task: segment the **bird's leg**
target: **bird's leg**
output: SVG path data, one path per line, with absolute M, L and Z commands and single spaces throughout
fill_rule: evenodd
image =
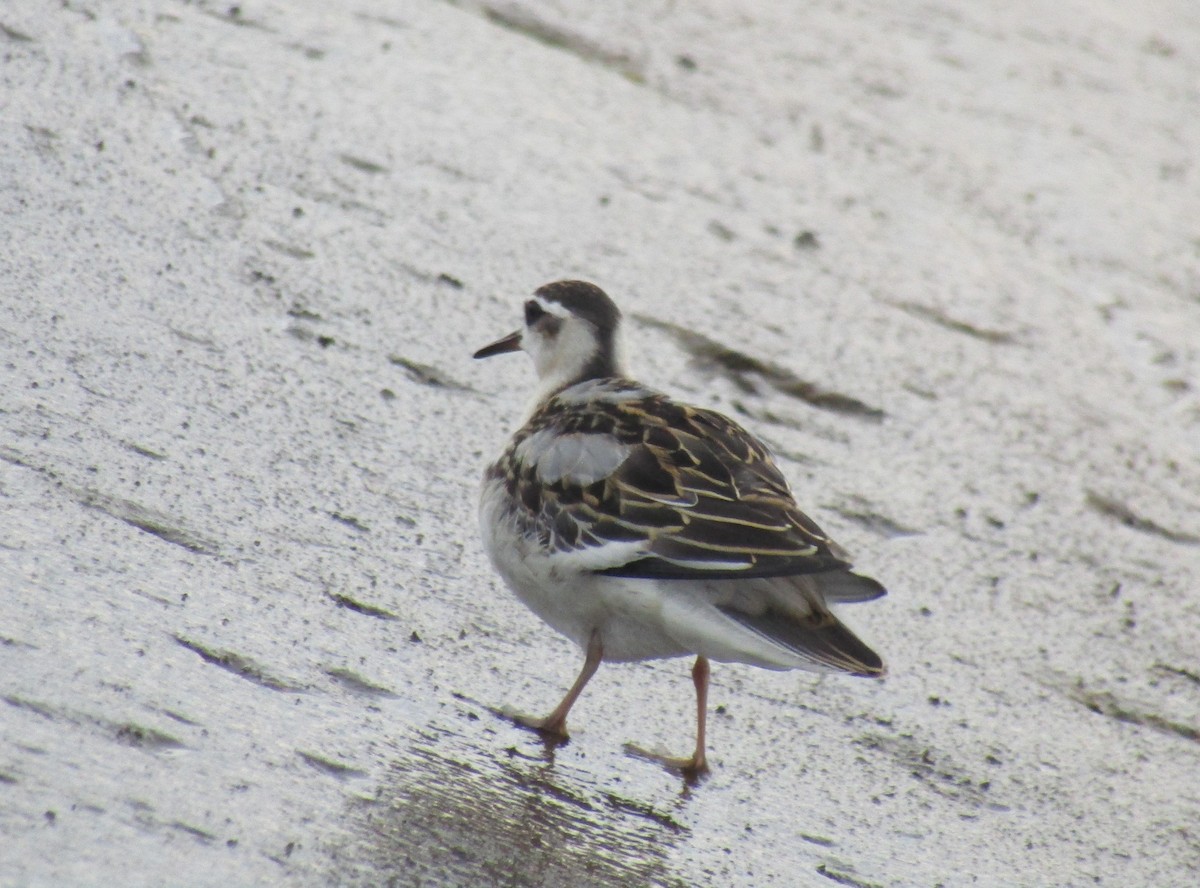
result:
M 598 630 L 594 630 L 589 640 L 582 669 L 572 686 L 555 709 L 548 715 L 542 718 L 519 715 L 511 716 L 517 723 L 534 729 L 551 738 L 565 741 L 569 736 L 566 727 L 567 715 L 588 682 L 596 672 L 601 662 L 603 651 L 602 641 Z
M 706 730 L 707 698 L 710 670 L 708 658 L 698 655 L 691 673 L 696 693 L 697 715 L 696 748 L 691 758 L 674 757 L 662 754 L 650 752 L 633 744 L 626 744 L 626 750 L 636 756 L 658 762 L 671 770 L 681 772 L 688 781 L 693 781 L 708 772 L 706 757 Z
M 710 671 L 709 662 L 705 656 L 697 656 L 692 672 L 693 681 L 696 693 L 697 717 L 696 747 L 691 762 L 683 767 L 684 773 L 700 774 L 708 771 L 706 759 L 706 730 L 707 700 Z

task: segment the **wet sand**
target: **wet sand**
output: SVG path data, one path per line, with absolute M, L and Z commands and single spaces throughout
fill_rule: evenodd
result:
M 571 3 L 148 4 L 120 1 L 92 6 L 20 3 L 0 13 L 0 886 L 32 885 L 1191 885 L 1200 864 L 1200 170 L 1199 15 L 1184 1 L 1132 13 L 1114 3 L 983 11 L 934 4 L 910 14 L 857 3 L 779 11 L 776 3 L 633 6 L 619 13 Z M 494 714 L 496 707 L 548 710 L 573 678 L 581 654 L 522 609 L 489 570 L 474 526 L 477 475 L 523 413 L 533 373 L 522 356 L 474 364 L 469 353 L 517 325 L 521 300 L 539 284 L 567 276 L 599 282 L 627 312 L 631 362 L 645 382 L 735 416 L 772 445 L 803 506 L 891 590 L 888 598 L 841 613 L 890 663 L 882 682 L 714 665 L 709 778 L 695 786 L 623 751 L 626 741 L 687 752 L 694 718 L 686 660 L 603 667 L 572 716 L 573 741 L 555 750 Z

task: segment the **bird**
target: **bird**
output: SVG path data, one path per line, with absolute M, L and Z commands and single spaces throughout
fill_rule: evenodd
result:
M 600 287 L 585 281 L 563 280 L 543 285 L 525 303 L 522 327 L 473 353 L 477 360 L 523 349 L 532 359 L 538 380 L 529 414 L 483 474 L 479 504 L 482 543 L 493 566 L 514 595 L 547 624 L 577 644 L 585 654 L 582 669 L 560 703 L 544 718 L 504 713 L 553 742 L 566 742 L 568 714 L 601 663 L 694 656 L 692 675 L 696 698 L 696 743 L 691 757 L 670 757 L 627 747 L 693 779 L 707 772 L 706 727 L 710 661 L 741 663 L 773 670 L 800 669 L 878 678 L 885 675 L 884 661 L 833 614 L 829 605 L 873 600 L 887 594 L 880 582 L 851 570 L 850 556 L 801 510 L 767 446 L 736 422 L 716 411 L 681 403 L 632 379 L 625 367 L 620 309 Z

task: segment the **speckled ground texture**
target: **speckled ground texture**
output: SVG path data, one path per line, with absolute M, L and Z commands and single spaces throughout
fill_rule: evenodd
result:
M 1200 12 L 1193 1 L 973 4 L 702 2 L 178 2 L 14 0 L 0 18 L 0 885 L 1190 886 L 1200 869 Z M 891 589 L 889 598 L 842 613 L 890 662 L 884 682 L 716 666 L 712 693 L 711 776 L 695 787 L 622 750 L 626 741 L 687 751 L 693 710 L 686 660 L 604 667 L 573 714 L 574 740 L 555 751 L 492 713 L 492 706 L 547 711 L 575 675 L 581 654 L 526 612 L 494 577 L 477 543 L 476 479 L 525 409 L 532 372 L 522 355 L 477 365 L 470 351 L 515 328 L 526 293 L 562 276 L 597 281 L 626 309 L 632 361 L 643 381 L 737 417 L 774 447 L 801 503 Z

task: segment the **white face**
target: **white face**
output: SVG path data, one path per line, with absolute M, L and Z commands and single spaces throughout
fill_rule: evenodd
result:
M 535 298 L 526 303 L 527 322 L 521 337 L 521 346 L 532 358 L 541 383 L 541 389 L 546 392 L 552 391 L 576 379 L 595 355 L 598 347 L 597 332 L 591 323 L 565 311 L 560 305 Z

